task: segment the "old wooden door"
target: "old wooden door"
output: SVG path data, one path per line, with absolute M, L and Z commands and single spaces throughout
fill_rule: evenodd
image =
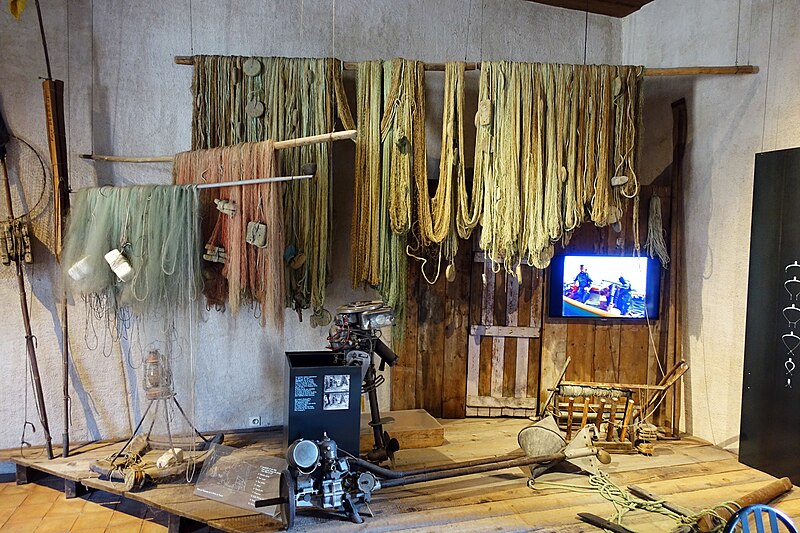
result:
M 467 356 L 467 383 L 466 416 L 509 416 L 524 417 L 536 414 L 539 391 L 543 289 L 543 272 L 528 266 L 521 266 L 521 279 L 504 271 L 494 272 L 490 261 L 485 261 L 483 252 L 475 251 L 473 267 L 470 316 L 474 319 L 469 332 Z

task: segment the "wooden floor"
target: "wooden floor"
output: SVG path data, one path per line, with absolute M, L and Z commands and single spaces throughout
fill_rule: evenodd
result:
M 549 531 L 560 532 L 601 531 L 578 521 L 576 514 L 585 511 L 609 518 L 614 510 L 612 505 L 596 493 L 572 492 L 562 487 L 548 487 L 543 481 L 586 485 L 587 477 L 575 474 L 549 473 L 537 479 L 538 489 L 527 488 L 527 478 L 520 469 L 490 473 L 376 491 L 371 506 L 374 518 L 365 513 L 365 523 L 358 527 L 342 517 L 323 512 L 299 511 L 293 531 L 323 530 L 330 532 L 361 530 L 370 531 Z M 761 486 L 775 478 L 739 463 L 734 455 L 694 438 L 687 437 L 677 442 L 659 442 L 652 457 L 637 455 L 614 455 L 614 461 L 605 468 L 615 483 L 621 486 L 636 484 L 675 503 L 694 511 L 736 498 Z M 87 469 L 91 461 L 112 453 L 120 444 L 96 443 L 78 450 L 68 459 L 23 458 L 16 452 L 3 452 L 0 458 L 60 476 L 67 481 L 125 496 L 181 517 L 205 523 L 224 532 L 279 531 L 281 523 L 269 517 L 194 496 L 192 485 L 166 485 L 139 492 L 122 492 L 121 484 L 101 481 Z M 438 448 L 402 450 L 396 456 L 398 468 L 410 468 L 508 453 L 518 448 L 516 438 L 518 431 L 529 422 L 518 419 L 441 420 L 445 429 L 446 443 Z M 627 515 L 624 524 L 642 533 L 670 531 L 676 524 L 661 515 L 637 511 Z M 262 450 L 267 454 L 280 455 L 280 431 L 236 436 L 236 444 Z M 795 520 L 800 519 L 800 491 L 796 488 L 773 503 Z

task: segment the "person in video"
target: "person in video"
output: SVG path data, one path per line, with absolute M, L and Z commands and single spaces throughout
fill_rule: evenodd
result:
M 617 289 L 615 296 L 615 305 L 619 310 L 622 315 L 627 314 L 632 300 L 631 293 L 631 284 L 624 277 L 620 276 L 619 279 L 619 286 Z
M 584 265 L 580 265 L 580 270 L 574 280 L 578 285 L 577 294 L 576 292 L 575 298 L 582 303 L 585 303 L 588 299 L 590 295 L 590 289 L 592 282 L 592 280 Z

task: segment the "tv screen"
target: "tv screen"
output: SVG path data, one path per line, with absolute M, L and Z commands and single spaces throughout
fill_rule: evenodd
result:
M 660 268 L 658 261 L 645 257 L 591 255 L 561 255 L 554 258 L 551 264 L 549 306 L 549 317 L 574 317 L 596 319 L 658 319 Z

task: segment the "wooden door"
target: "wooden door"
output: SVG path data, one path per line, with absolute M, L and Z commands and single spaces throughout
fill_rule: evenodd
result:
M 468 339 L 467 360 L 467 383 L 466 416 L 501 416 L 524 417 L 535 415 L 537 410 L 540 367 L 543 288 L 544 273 L 531 267 L 522 266 L 519 280 L 513 273 L 493 272 L 491 261 L 485 261 L 483 252 L 475 251 L 474 255 L 470 312 L 471 322 Z

